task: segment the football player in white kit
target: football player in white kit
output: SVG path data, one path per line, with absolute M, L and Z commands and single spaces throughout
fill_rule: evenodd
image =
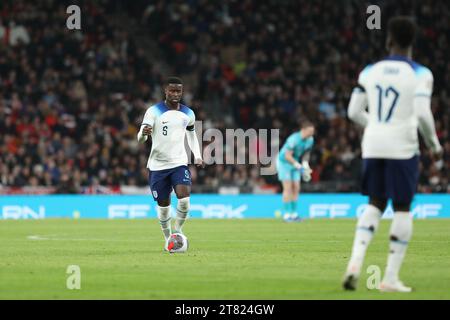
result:
M 415 24 L 409 17 L 394 17 L 388 24 L 387 48 L 390 55 L 379 62 L 366 66 L 359 76 L 357 85 L 352 94 L 348 110 L 348 117 L 365 128 L 362 143 L 363 170 L 362 193 L 369 196 L 369 203 L 363 213 L 358 219 L 351 257 L 344 277 L 343 286 L 345 290 L 355 290 L 367 248 L 379 225 L 380 219 L 390 198 L 393 204 L 394 215 L 390 230 L 390 246 L 385 273 L 379 289 L 384 292 L 411 292 L 411 288 L 404 285 L 399 278 L 399 273 L 407 247 L 412 235 L 413 222 L 410 213 L 410 206 L 417 187 L 419 159 L 418 129 L 428 147 L 439 157 L 443 151 L 436 134 L 434 121 L 430 106 L 433 84 L 433 76 L 430 70 L 412 60 L 412 46 L 415 35 Z
M 147 165 L 149 172 L 149 182 L 152 195 L 157 204 L 157 212 L 163 234 L 166 240 L 164 249 L 167 250 L 167 241 L 171 234 L 170 194 L 174 190 L 178 200 L 174 227 L 175 233 L 182 233 L 182 227 L 187 217 L 190 204 L 191 176 L 188 167 L 188 156 L 186 152 L 184 142 L 186 137 L 190 148 L 194 155 L 195 165 L 204 167 L 198 140 L 194 128 L 195 114 L 189 107 L 180 103 L 183 91 L 183 85 L 182 80 L 176 77 L 170 77 L 165 84 L 164 90 L 165 94 L 165 100 L 148 108 L 137 136 L 138 142 L 143 143 L 151 136 L 152 140 L 152 146 Z

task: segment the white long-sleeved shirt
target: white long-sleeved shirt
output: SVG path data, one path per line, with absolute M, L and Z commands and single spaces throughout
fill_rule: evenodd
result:
M 179 166 L 188 164 L 188 155 L 187 155 L 184 142 L 186 136 L 188 144 L 194 155 L 195 159 L 202 159 L 198 140 L 194 129 L 195 119 L 195 113 L 188 107 L 181 104 L 178 110 L 169 109 L 163 101 L 148 108 L 144 116 L 144 118 L 137 136 L 138 142 L 143 143 L 149 138 L 143 134 L 143 128 L 147 125 L 153 128 L 151 136 L 152 140 L 152 147 L 146 167 L 153 171 L 173 168 Z
M 436 134 L 434 121 L 430 105 L 433 86 L 433 75 L 429 69 L 404 57 L 398 56 L 391 56 L 372 65 L 368 65 L 360 74 L 358 80 L 358 87 L 354 89 L 349 104 L 348 117 L 365 128 L 362 143 L 362 158 L 408 159 L 419 153 L 418 128 L 428 146 L 435 152 L 442 149 Z

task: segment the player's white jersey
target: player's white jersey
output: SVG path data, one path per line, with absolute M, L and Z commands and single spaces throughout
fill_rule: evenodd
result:
M 358 81 L 360 87 L 354 90 L 365 91 L 368 105 L 368 115 L 362 143 L 362 158 L 408 159 L 419 153 L 418 130 L 418 120 L 414 105 L 414 99 L 421 97 L 431 97 L 433 85 L 433 76 L 431 71 L 427 68 L 401 56 L 391 56 L 367 67 L 360 73 Z
M 188 164 L 188 156 L 185 149 L 185 142 L 186 130 L 194 131 L 195 116 L 194 112 L 187 106 L 180 104 L 179 110 L 170 110 L 163 101 L 148 108 L 144 116 L 141 128 L 145 125 L 149 125 L 153 128 L 151 136 L 152 140 L 152 146 L 150 155 L 146 167 L 153 171 L 173 168 L 179 166 Z

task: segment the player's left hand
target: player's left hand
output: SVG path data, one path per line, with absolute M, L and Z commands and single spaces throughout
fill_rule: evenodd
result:
M 438 145 L 432 149 L 432 159 L 436 162 L 437 162 L 443 159 L 444 151 L 441 145 Z
M 205 168 L 205 163 L 202 159 L 198 158 L 194 160 L 194 164 L 198 167 L 203 168 Z
M 310 169 L 308 170 L 304 170 L 302 176 L 302 177 L 305 182 L 309 182 L 311 180 L 312 176 L 312 170 Z
M 301 172 L 303 180 L 306 182 L 309 182 L 311 180 L 312 176 L 312 171 L 313 171 L 310 167 L 308 162 L 304 161 L 302 164 L 302 172 Z

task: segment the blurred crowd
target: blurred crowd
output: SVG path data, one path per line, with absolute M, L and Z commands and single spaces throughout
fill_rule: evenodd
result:
M 146 162 L 147 148 L 136 144 L 137 127 L 146 109 L 146 102 L 152 100 L 154 91 L 158 91 L 161 75 L 145 56 L 144 51 L 136 46 L 131 37 L 110 18 L 115 8 L 107 6 L 108 2 L 95 4 L 87 1 L 82 4 L 82 30 L 70 30 L 66 28 L 67 4 L 60 1 L 14 1 L 1 4 L 1 23 L 3 38 L 0 51 L 0 184 L 4 186 L 43 186 L 54 187 L 56 192 L 82 192 L 84 188 L 99 185 L 113 186 L 122 185 L 145 185 L 147 181 Z M 26 35 L 11 43 L 11 26 L 21 26 Z
M 205 0 L 175 1 L 112 1 L 77 1 L 82 9 L 82 30 L 68 30 L 65 26 L 67 1 L 3 1 L 0 5 L 0 187 L 47 186 L 60 193 L 96 193 L 104 187 L 131 186 L 146 186 L 148 178 L 146 164 L 150 146 L 137 144 L 136 134 L 146 108 L 161 99 L 161 84 L 167 75 L 161 71 L 161 63 L 168 65 L 171 73 L 181 76 L 185 83 L 184 103 L 192 106 L 204 128 L 280 129 L 281 144 L 298 126 L 298 121 L 306 117 L 316 124 L 316 143 L 312 153 L 313 180 L 307 187 L 313 191 L 359 191 L 361 129 L 346 119 L 346 108 L 358 75 L 364 66 L 385 56 L 384 30 L 367 30 L 366 2 L 360 1 L 341 2 L 280 0 L 272 1 L 231 0 L 214 2 Z M 413 14 L 421 28 L 414 53 L 415 60 L 433 70 L 435 82 L 432 106 L 439 138 L 445 149 L 443 161 L 434 162 L 428 150 L 421 148 L 420 192 L 449 192 L 450 146 L 449 134 L 450 70 L 450 34 L 449 30 L 450 6 L 445 0 L 413 2 L 409 1 L 377 1 L 382 8 L 383 26 L 390 15 Z M 237 187 L 246 192 L 277 191 L 279 186 L 275 175 L 261 176 L 259 165 L 239 165 L 223 164 L 200 169 L 191 168 L 195 189 L 210 193 L 224 187 Z M 152 54 L 115 18 L 118 13 L 125 14 L 158 45 L 166 61 L 150 60 Z
M 314 170 L 312 185 L 319 183 L 331 190 L 344 191 L 356 191 L 359 187 L 361 129 L 347 120 L 346 111 L 350 95 L 359 73 L 365 66 L 385 57 L 385 30 L 369 30 L 366 26 L 368 4 L 363 1 L 334 2 L 330 1 L 236 1 L 214 2 L 200 0 L 194 1 L 157 2 L 150 5 L 136 6 L 142 14 L 142 21 L 157 40 L 176 72 L 188 78 L 195 86 L 194 96 L 207 108 L 213 108 L 220 126 L 247 128 L 280 128 L 282 140 L 298 128 L 298 120 L 306 117 L 317 125 L 316 144 L 311 162 Z M 401 14 L 414 15 L 420 27 L 414 55 L 416 60 L 432 69 L 436 80 L 433 102 L 433 111 L 440 140 L 445 147 L 444 161 L 438 162 L 433 161 L 428 150 L 422 148 L 420 191 L 448 192 L 450 163 L 449 120 L 450 89 L 448 85 L 450 66 L 448 58 L 450 54 L 449 31 L 450 6 L 447 1 L 371 1 L 381 7 L 383 28 L 390 16 Z M 242 181 L 251 181 L 251 169 L 234 171 Z M 222 168 L 212 167 L 207 177 L 220 177 Z M 263 177 L 267 183 L 274 183 L 275 176 Z

